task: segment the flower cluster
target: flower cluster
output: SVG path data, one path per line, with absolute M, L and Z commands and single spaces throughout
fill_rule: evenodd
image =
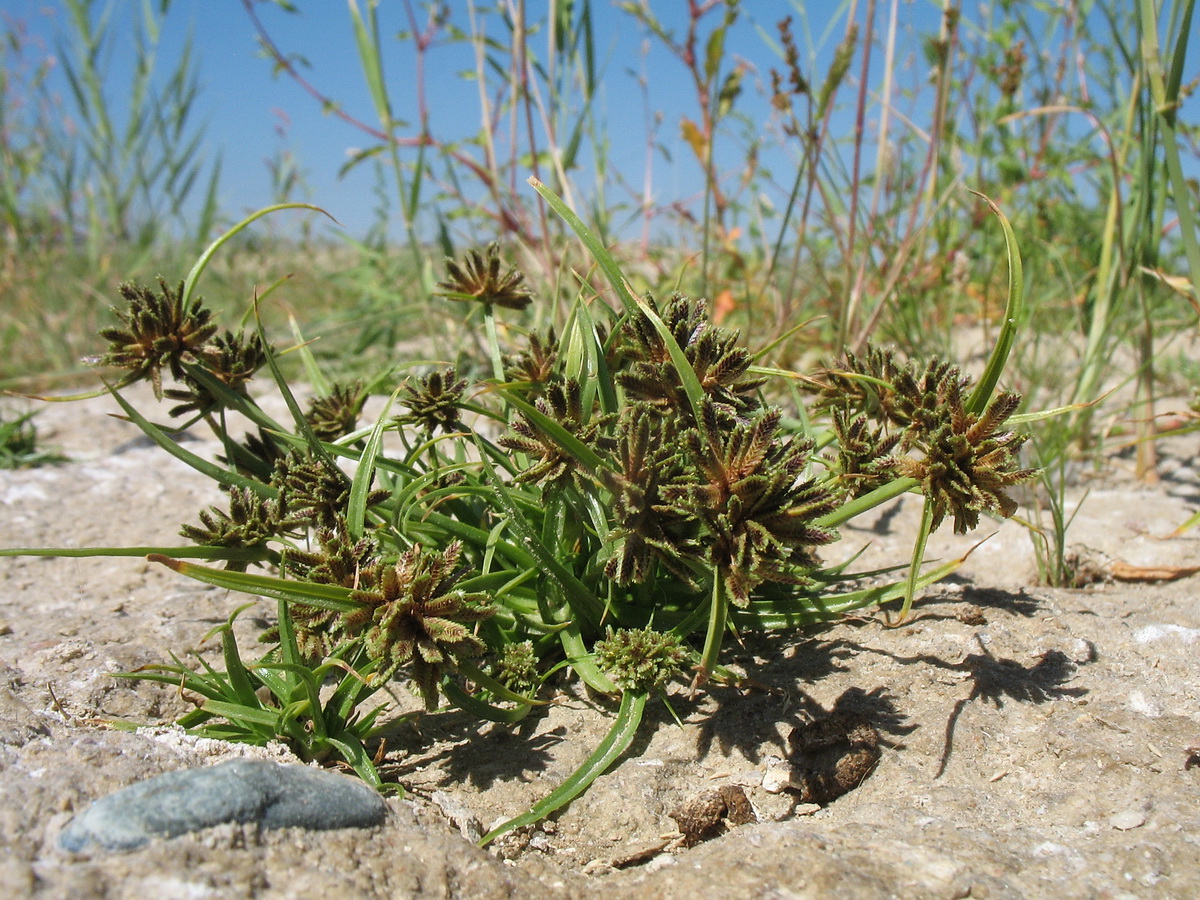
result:
M 915 478 L 932 505 L 932 526 L 937 529 L 948 515 L 953 516 L 955 532 L 964 533 L 977 526 L 981 512 L 992 512 L 1008 518 L 1017 507 L 1006 489 L 1035 477 L 1038 471 L 1020 466 L 1019 450 L 1028 436 L 1002 427 L 1019 407 L 1022 397 L 1014 392 L 1000 392 L 978 413 L 967 408 L 972 382 L 957 366 L 934 358 L 922 368 L 913 363 L 900 364 L 891 352 L 870 345 L 862 359 L 848 352 L 842 367 L 826 370 L 824 386 L 819 389 L 817 406 L 834 410 L 842 476 L 858 494 L 896 475 Z

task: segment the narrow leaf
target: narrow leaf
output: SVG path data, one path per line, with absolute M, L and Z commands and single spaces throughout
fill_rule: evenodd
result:
M 378 418 L 364 449 L 351 486 L 347 509 L 347 528 L 351 537 L 356 541 L 362 537 L 365 521 L 367 501 L 375 471 L 376 462 L 382 447 L 383 434 L 388 422 L 388 413 L 401 389 L 397 388 L 389 398 Z
M 650 306 L 639 297 L 636 302 L 641 313 L 647 317 L 664 342 L 688 399 L 696 422 L 703 421 L 702 408 L 705 392 L 692 366 L 670 330 Z
M 278 497 L 278 492 L 275 488 L 258 481 L 228 470 L 185 449 L 156 425 L 150 422 L 114 389 L 110 388 L 110 393 L 126 413 L 127 417 L 159 446 L 197 471 L 220 484 L 250 489 L 260 497 L 273 498 Z
M 571 802 L 592 784 L 631 745 L 641 722 L 647 698 L 646 692 L 631 692 L 624 693 L 615 721 L 602 742 L 581 766 L 560 786 L 524 813 L 494 828 L 480 840 L 479 845 L 484 846 L 504 834 L 517 828 L 535 823 Z
M 189 578 L 231 590 L 275 599 L 295 602 L 339 612 L 354 612 L 364 605 L 352 598 L 353 590 L 337 585 L 328 585 L 206 567 L 173 559 L 159 554 L 151 554 L 146 557 L 151 562 L 160 563 Z
M 968 412 L 982 414 L 986 408 L 1005 368 L 1015 340 L 1016 331 L 1024 312 L 1024 290 L 1022 260 L 1016 236 L 1008 220 L 993 201 L 982 193 L 971 191 L 984 200 L 1000 221 L 1004 233 L 1009 270 L 1008 291 L 1003 322 L 994 347 L 979 381 L 965 403 Z
M 535 178 L 531 177 L 527 181 L 548 203 L 558 216 L 564 219 L 583 242 L 607 278 L 626 312 L 631 315 L 636 314 L 636 302 L 613 256 L 595 234 L 583 222 L 557 195 Z
M 210 244 L 201 255 L 190 271 L 185 280 L 180 303 L 186 306 L 194 290 L 196 282 L 215 253 L 228 241 L 258 219 L 268 214 L 287 209 L 305 209 L 322 213 L 336 223 L 336 219 L 322 208 L 307 203 L 283 203 L 259 209 L 235 225 Z

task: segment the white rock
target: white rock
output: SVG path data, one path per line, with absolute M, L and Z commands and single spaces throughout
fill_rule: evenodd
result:
M 1170 636 L 1175 636 L 1188 644 L 1195 643 L 1200 637 L 1200 629 L 1189 628 L 1173 624 L 1152 624 L 1135 631 L 1132 638 L 1139 643 L 1149 643 Z
M 778 794 L 792 786 L 790 767 L 785 765 L 769 767 L 764 774 L 762 786 L 765 791 L 772 794 Z
M 1146 820 L 1145 814 L 1139 810 L 1131 809 L 1127 809 L 1114 815 L 1109 819 L 1109 823 L 1114 829 L 1125 831 L 1133 829 L 1142 826 Z
M 1132 691 L 1129 696 L 1129 705 L 1132 710 L 1150 718 L 1159 718 L 1162 714 L 1162 708 L 1157 702 L 1149 698 L 1141 691 Z

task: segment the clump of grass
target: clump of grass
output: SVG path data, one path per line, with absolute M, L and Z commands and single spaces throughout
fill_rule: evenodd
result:
M 66 461 L 66 457 L 55 451 L 41 446 L 34 419 L 35 413 L 12 414 L 9 410 L 0 409 L 0 469 L 27 468 Z
M 958 562 L 923 567 L 924 538 L 948 516 L 965 532 L 984 514 L 1012 515 L 1006 488 L 1030 477 L 1013 452 L 1023 438 L 1007 428 L 1020 398 L 996 390 L 1014 336 L 1005 329 L 978 383 L 945 362 L 918 363 L 875 349 L 815 374 L 820 398 L 806 416 L 791 418 L 770 400 L 772 381 L 794 374 L 758 366 L 736 332 L 713 323 L 706 304 L 678 294 L 665 301 L 631 292 L 615 259 L 555 194 L 535 184 L 548 204 L 577 232 L 616 293 L 615 306 L 581 292 L 560 332 L 529 336 L 526 348 L 501 347 L 497 319 L 535 301 L 521 274 L 503 265 L 498 248 L 447 266 L 446 294 L 482 305 L 493 373 L 472 383 L 451 368 L 429 372 L 394 389 L 372 422 L 358 425 L 364 398 L 384 377 L 353 386 L 330 384 L 303 341 L 296 349 L 319 388 L 318 400 L 303 410 L 260 324 L 250 337 L 220 332 L 193 290 L 212 253 L 258 213 L 213 244 L 178 288 L 122 287 L 121 325 L 103 331 L 110 350 L 97 360 L 125 373 L 109 390 L 128 417 L 168 452 L 212 478 L 229 493 L 228 509 L 207 509 L 182 532 L 195 546 L 157 549 L 149 557 L 197 580 L 277 601 L 277 621 L 260 636 L 268 649 L 246 663 L 228 622 L 219 628 L 225 670 L 174 661 L 130 674 L 190 689 L 198 706 L 181 721 L 200 733 L 240 741 L 287 740 L 304 758 L 343 761 L 381 789 L 387 780 L 380 735 L 388 716 L 372 698 L 395 678 L 407 681 L 431 715 L 448 703 L 486 720 L 514 723 L 547 701 L 538 695 L 551 673 L 581 679 L 593 692 L 622 698 L 610 731 L 579 771 L 530 810 L 488 833 L 485 842 L 569 803 L 631 745 L 650 697 L 684 679 L 695 694 L 709 682 L 737 679 L 721 662 L 729 633 L 790 628 L 836 619 L 847 611 L 903 598 L 906 612 L 917 589 L 953 571 Z M 879 574 L 822 561 L 841 525 L 910 490 L 924 495 L 927 513 L 905 579 L 864 588 L 859 581 Z M 122 385 L 149 380 L 164 399 L 187 398 L 168 412 L 172 419 L 208 423 L 224 447 L 217 463 L 199 458 L 123 398 Z M 245 387 L 256 371 L 266 370 L 290 410 L 290 423 L 270 418 Z M 1010 242 L 1012 323 L 1020 319 L 1020 268 L 1011 231 L 1001 218 Z M 227 423 L 237 413 L 258 428 L 240 439 Z M 187 560 L 225 561 L 224 569 Z

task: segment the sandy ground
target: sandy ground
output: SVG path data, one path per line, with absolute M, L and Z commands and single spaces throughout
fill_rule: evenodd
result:
M 91 800 L 151 775 L 247 751 L 160 728 L 129 734 L 105 725 L 113 717 L 165 726 L 187 706 L 171 689 L 117 679 L 112 673 L 186 654 L 243 599 L 188 581 L 139 559 L 0 559 L 0 895 L 8 897 L 467 897 L 848 898 L 1200 897 L 1200 578 L 1150 584 L 1100 580 L 1078 590 L 1038 588 L 1031 542 L 1025 529 L 1010 521 L 981 528 L 986 540 L 952 579 L 927 593 L 909 624 L 894 629 L 870 615 L 820 631 L 750 641 L 729 656 L 761 685 L 751 691 L 719 688 L 696 702 L 672 695 L 682 726 L 658 703 L 633 752 L 553 821 L 480 852 L 465 837 L 523 809 L 570 773 L 606 731 L 612 707 L 577 691 L 514 729 L 479 727 L 457 714 L 421 719 L 392 736 L 389 760 L 408 792 L 379 830 L 317 833 L 220 828 L 119 854 L 71 855 L 57 849 L 56 835 Z M 143 440 L 132 426 L 104 416 L 110 400 L 49 406 L 37 421 L 45 439 L 73 457 L 67 465 L 0 474 L 0 542 L 3 546 L 178 544 L 177 527 L 219 496 L 209 483 Z M 1160 486 L 1137 488 L 1119 456 L 1079 486 L 1089 491 L 1070 541 L 1101 575 L 1127 566 L 1166 567 L 1197 563 L 1200 533 L 1165 539 L 1200 503 L 1194 436 L 1169 445 Z M 830 712 L 851 714 L 879 733 L 880 762 L 852 791 L 822 807 L 779 785 L 798 729 Z M 685 849 L 671 813 L 739 787 L 757 820 Z M 868 542 L 876 560 L 904 560 L 916 520 L 916 506 L 903 503 L 845 536 L 846 553 Z M 937 537 L 931 555 L 958 555 L 975 542 Z M 197 453 L 215 449 L 198 435 Z

